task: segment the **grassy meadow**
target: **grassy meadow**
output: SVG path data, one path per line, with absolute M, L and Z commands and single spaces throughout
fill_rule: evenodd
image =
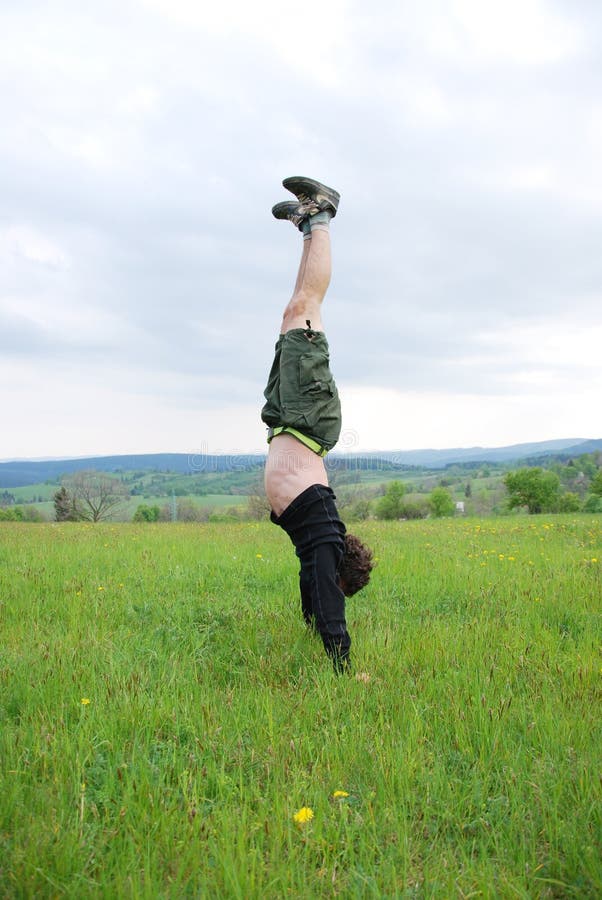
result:
M 599 897 L 602 892 L 601 794 L 602 517 L 579 515 L 361 523 L 355 530 L 373 546 L 379 563 L 369 587 L 347 603 L 355 675 L 336 678 L 318 640 L 306 633 L 299 611 L 296 558 L 286 536 L 269 523 L 226 525 L 0 524 L 0 897 L 262 898 Z

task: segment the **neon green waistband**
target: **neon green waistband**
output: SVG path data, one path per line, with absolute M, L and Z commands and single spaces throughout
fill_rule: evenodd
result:
M 323 447 L 316 441 L 295 429 L 289 426 L 269 427 L 267 439 L 268 443 L 276 436 L 282 433 L 290 434 L 319 456 L 322 457 L 327 456 L 328 450 Z

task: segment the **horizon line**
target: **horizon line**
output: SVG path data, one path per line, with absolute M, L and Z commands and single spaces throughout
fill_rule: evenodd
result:
M 234 449 L 230 450 L 218 449 L 211 451 L 206 448 L 197 448 L 193 450 L 157 450 L 102 452 L 70 455 L 38 456 L 33 457 L 19 456 L 0 458 L 0 464 L 32 462 L 57 462 L 73 460 L 98 459 L 113 457 L 152 456 L 265 456 L 268 451 L 259 449 L 249 450 Z M 558 444 L 565 443 L 567 447 L 600 440 L 601 438 L 554 438 L 535 441 L 520 441 L 508 444 L 459 446 L 399 448 L 376 448 L 360 450 L 349 448 L 334 448 L 328 455 L 359 456 L 380 453 L 442 453 L 456 451 L 501 450 L 524 446 L 543 444 Z

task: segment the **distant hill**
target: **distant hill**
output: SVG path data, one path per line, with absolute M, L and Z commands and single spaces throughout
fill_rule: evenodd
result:
M 578 455 L 599 452 L 602 448 L 602 440 L 587 440 L 579 443 L 568 448 L 564 448 L 562 451 L 562 456 Z
M 253 469 L 262 466 L 266 457 L 262 454 L 215 455 L 175 453 L 159 454 L 141 454 L 46 460 L 21 460 L 0 462 L 0 488 L 18 487 L 58 480 L 65 474 L 88 469 L 117 473 L 130 472 L 165 472 L 198 476 L 203 473 L 221 473 Z M 470 448 L 382 451 L 360 454 L 332 454 L 329 458 L 333 467 L 362 469 L 383 468 L 417 468 L 440 469 L 452 464 L 517 462 L 557 455 L 565 458 L 602 450 L 602 439 L 561 439 L 493 448 Z
M 373 454 L 362 454 L 362 456 L 375 456 L 399 464 L 435 468 L 443 468 L 448 465 L 472 462 L 495 463 L 519 461 L 528 458 L 534 458 L 560 454 L 564 456 L 578 455 L 602 450 L 602 439 L 577 439 L 573 438 L 531 443 L 519 444 L 494 448 L 477 447 L 448 449 L 424 449 L 405 451 L 378 451 Z
M 200 474 L 206 472 L 228 472 L 262 465 L 265 457 L 258 455 L 219 455 L 167 453 L 165 454 L 150 454 L 126 455 L 53 460 L 22 460 L 0 463 L 0 487 L 14 487 L 59 480 L 63 475 L 78 471 L 91 469 L 115 473 L 136 471 L 143 472 L 171 472 L 179 474 Z

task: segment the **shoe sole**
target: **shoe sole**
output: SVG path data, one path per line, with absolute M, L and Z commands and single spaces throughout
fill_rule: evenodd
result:
M 336 215 L 340 198 L 340 194 L 333 189 L 313 179 L 300 176 L 292 176 L 294 177 L 285 178 L 282 183 L 285 188 L 299 198 L 301 194 L 315 201 L 322 208 L 329 208 L 332 214 L 332 219 Z
M 289 201 L 276 203 L 272 208 L 272 213 L 275 218 L 282 220 L 290 219 L 289 218 L 290 213 L 299 205 Z
M 286 220 L 291 221 L 290 214 L 294 212 L 298 207 L 298 203 L 291 201 L 285 201 L 275 204 L 272 208 L 272 213 L 275 218 L 279 220 Z M 299 231 L 303 231 L 302 222 L 297 225 Z

